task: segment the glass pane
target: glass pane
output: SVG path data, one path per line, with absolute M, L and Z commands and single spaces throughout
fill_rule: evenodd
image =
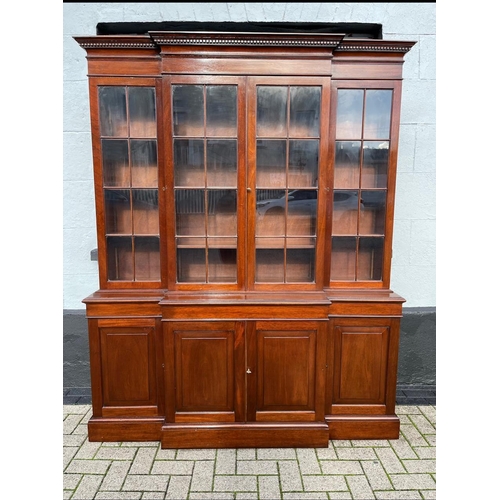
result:
M 210 248 L 208 251 L 208 282 L 214 282 L 212 283 L 222 282 L 235 283 L 237 279 L 236 253 L 236 249 L 232 248 Z
M 237 187 L 237 140 L 207 140 L 207 185 L 213 187 Z
M 366 90 L 366 104 L 364 130 L 364 139 L 388 139 L 390 135 L 390 124 L 392 104 L 392 90 Z
M 173 123 L 174 135 L 179 136 L 204 136 L 204 99 L 202 86 L 188 85 L 175 85 L 172 87 L 173 101 Z
M 312 235 L 316 234 L 317 193 L 316 190 L 293 190 L 288 192 L 288 202 L 287 235 L 299 236 Z
M 113 187 L 111 186 L 126 187 L 130 187 L 130 176 L 128 150 L 128 140 L 101 140 L 103 172 L 103 180 L 104 186 Z
M 125 87 L 108 86 L 103 86 L 98 88 L 99 102 L 99 112 L 100 130 L 101 136 L 117 136 L 124 137 L 128 136 L 126 105 Z
M 334 173 L 334 188 L 359 188 L 360 170 L 360 158 L 361 142 L 357 141 L 337 141 L 336 145 Z
M 135 279 L 145 281 L 156 281 L 160 279 L 160 262 L 159 239 L 158 237 L 139 237 L 135 239 Z
M 205 224 L 205 194 L 204 190 L 175 190 L 175 197 L 176 223 L 176 234 L 188 236 L 202 236 L 206 235 Z
M 256 195 L 257 195 L 255 227 L 255 233 L 259 236 L 282 236 L 285 234 L 286 192 L 283 190 L 257 190 Z
M 389 141 L 377 142 L 365 141 L 363 147 L 362 187 L 367 188 L 383 188 L 387 187 L 387 175 L 389 156 Z
M 286 183 L 286 140 L 257 140 L 257 157 L 256 180 L 257 187 L 285 187 Z
M 159 233 L 158 190 L 149 189 L 145 190 L 132 190 L 133 202 L 133 216 L 134 234 L 146 234 L 155 235 Z
M 357 234 L 358 199 L 358 191 L 334 191 L 333 212 L 332 231 L 332 235 L 348 234 L 353 235 Z
M 314 282 L 315 278 L 315 253 L 314 249 L 287 249 L 286 256 L 287 256 L 286 263 L 286 282 Z
M 205 186 L 204 155 L 204 141 L 199 139 L 174 139 L 174 181 L 176 186 L 196 186 L 198 187 Z
M 290 92 L 290 128 L 289 135 L 292 137 L 319 137 L 320 108 L 321 92 L 320 87 L 302 87 L 291 87 Z
M 131 237 L 107 237 L 107 244 L 108 274 L 108 280 L 114 281 L 115 280 L 133 280 L 134 274 L 134 270 L 132 252 L 132 241 Z
M 356 258 L 356 237 L 341 237 L 339 238 L 332 238 L 331 273 L 331 280 L 355 280 Z
M 257 89 L 257 135 L 263 137 L 285 137 L 287 130 L 287 111 L 288 87 L 283 87 L 259 86 Z
M 359 89 L 338 89 L 337 111 L 336 132 L 337 139 L 361 139 L 363 107 L 363 90 Z
M 386 195 L 385 191 L 361 191 L 361 204 L 360 221 L 359 234 L 384 234 L 385 226 L 385 215 Z
M 289 187 L 314 187 L 318 185 L 319 140 L 290 140 L 289 145 L 289 168 L 288 183 Z
M 237 197 L 236 190 L 209 190 L 207 193 L 208 207 L 208 235 L 213 236 L 236 236 L 237 232 Z
M 105 190 L 105 215 L 106 234 L 132 234 L 132 224 L 130 200 L 130 192 L 127 190 Z
M 147 137 L 152 138 L 156 137 L 156 115 L 155 92 L 154 88 L 146 87 L 129 87 L 129 105 L 130 137 Z
M 207 86 L 206 92 L 207 120 L 207 125 L 206 136 L 225 136 L 227 137 L 236 136 L 237 124 L 237 111 L 236 86 L 224 86 L 219 85 L 215 86 Z
M 359 245 L 358 267 L 357 280 L 382 280 L 383 248 L 383 238 L 360 238 Z
M 192 283 L 193 282 L 206 282 L 206 268 L 205 249 L 193 248 L 177 248 L 177 272 L 178 282 Z
M 157 153 L 157 149 L 156 140 L 131 140 L 130 143 L 132 171 L 132 186 L 137 187 L 158 187 Z
M 257 248 L 256 251 L 256 277 L 255 275 L 256 282 L 280 283 L 284 282 L 284 249 L 261 249 Z

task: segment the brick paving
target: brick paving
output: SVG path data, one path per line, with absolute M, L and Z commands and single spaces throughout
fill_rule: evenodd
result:
M 254 500 L 370 500 L 436 499 L 436 405 L 398 405 L 396 411 L 401 420 L 401 432 L 398 440 L 330 441 L 328 448 L 308 449 L 248 449 L 162 450 L 157 442 L 90 443 L 87 438 L 86 424 L 91 415 L 91 406 L 87 404 L 63 404 L 63 498 L 74 500 L 92 499 L 101 500 L 196 500 L 213 499 Z

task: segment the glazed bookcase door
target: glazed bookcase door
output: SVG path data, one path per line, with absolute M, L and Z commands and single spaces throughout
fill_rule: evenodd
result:
M 335 124 L 332 142 L 334 146 L 332 220 L 330 229 L 331 249 L 329 257 L 331 285 L 374 287 L 389 286 L 392 237 L 392 221 L 394 209 L 394 198 L 398 133 L 399 127 L 400 85 L 392 82 L 368 82 L 363 84 L 343 82 L 333 86 L 333 109 Z
M 249 268 L 248 288 L 253 289 L 268 289 L 291 288 L 310 289 L 319 288 L 323 265 L 322 255 L 318 250 L 323 246 L 323 200 L 322 179 L 327 149 L 329 96 L 329 81 L 323 79 L 299 78 L 275 79 L 250 78 L 248 92 L 249 111 L 248 132 L 248 240 L 249 244 L 248 253 Z
M 96 190 L 96 204 L 99 224 L 98 236 L 101 288 L 159 287 L 161 283 L 160 216 L 159 173 L 157 111 L 159 96 L 154 80 L 131 82 L 126 79 L 118 80 L 94 80 L 90 96 L 95 102 L 93 120 Z
M 169 260 L 169 272 L 171 289 L 194 289 L 206 286 L 227 289 L 241 289 L 244 278 L 245 181 L 244 156 L 245 141 L 244 130 L 244 88 L 242 80 L 234 78 L 177 77 L 165 80 L 166 102 L 165 112 L 168 117 L 166 151 L 169 165 L 166 182 L 168 197 L 167 215 L 169 232 L 169 255 L 175 257 Z

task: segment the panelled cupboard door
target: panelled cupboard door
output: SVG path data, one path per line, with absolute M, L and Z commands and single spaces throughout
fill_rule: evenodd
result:
M 173 423 L 215 422 L 298 421 L 318 421 L 323 418 L 324 398 L 320 402 L 322 391 L 315 388 L 320 380 L 320 387 L 324 387 L 324 373 L 317 370 L 318 337 L 322 343 L 325 336 L 326 324 L 313 321 L 287 322 L 283 321 L 189 322 L 166 323 L 164 341 L 165 357 L 166 421 Z
M 357 319 L 331 325 L 328 346 L 328 376 L 327 391 L 329 399 L 327 413 L 334 414 L 385 414 L 393 412 L 395 392 L 389 389 L 396 383 L 389 378 L 394 376 L 391 366 L 397 366 L 397 351 L 394 346 L 397 341 L 393 337 L 397 335 L 399 329 L 391 324 L 391 320 L 379 319 L 361 320 Z

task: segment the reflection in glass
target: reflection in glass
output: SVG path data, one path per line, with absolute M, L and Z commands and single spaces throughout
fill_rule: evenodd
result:
M 361 141 L 337 141 L 336 144 L 335 158 L 334 175 L 334 188 L 359 188 L 360 170 L 360 159 Z
M 109 86 L 100 86 L 98 89 L 99 103 L 99 110 L 100 132 L 100 136 L 118 136 L 123 137 L 128 135 L 127 124 L 126 102 L 125 87 Z
M 156 140 L 130 140 L 132 174 L 132 186 L 137 187 L 156 187 L 158 183 L 157 154 Z
M 284 283 L 284 249 L 264 249 L 256 248 L 256 261 L 255 278 L 256 282 L 279 283 Z
M 373 238 L 360 238 L 359 243 L 358 269 L 357 276 L 358 280 L 382 280 L 383 250 L 383 246 L 384 238 Z
M 105 192 L 105 215 L 106 234 L 132 234 L 132 228 L 130 191 L 126 190 L 111 190 L 107 189 Z
M 151 235 L 159 233 L 158 190 L 150 189 L 134 189 L 132 193 L 133 222 L 134 234 L 149 234 Z
M 390 134 L 390 123 L 392 104 L 392 90 L 366 90 L 366 104 L 364 130 L 364 139 L 388 139 Z
M 129 87 L 129 105 L 130 137 L 156 137 L 156 117 L 155 94 L 154 88 L 150 87 Z
M 356 276 L 356 237 L 334 237 L 332 241 L 331 268 L 331 280 L 355 280 Z
M 177 248 L 177 272 L 178 282 L 185 283 L 206 282 L 206 263 L 205 248 Z
M 288 87 L 259 86 L 257 89 L 257 135 L 263 137 L 286 137 L 287 110 Z
M 215 283 L 219 283 L 223 282 L 230 283 L 235 283 L 237 280 L 236 249 L 232 248 L 208 248 L 208 282 Z
M 317 190 L 290 190 L 288 194 L 286 230 L 288 236 L 307 236 L 316 234 L 317 193 Z
M 256 180 L 257 187 L 284 187 L 286 184 L 286 140 L 257 140 L 257 157 Z
M 206 115 L 207 125 L 206 136 L 235 136 L 237 128 L 237 113 L 236 86 L 231 86 L 218 85 L 214 86 L 207 86 L 206 91 Z
M 176 235 L 194 236 L 202 236 L 206 235 L 205 222 L 205 199 L 204 190 L 196 189 L 175 190 Z
M 194 85 L 175 85 L 172 87 L 173 101 L 173 121 L 174 135 L 179 136 L 203 136 L 204 121 L 204 106 L 203 87 Z
M 285 232 L 285 221 L 286 205 L 287 201 L 285 196 L 286 192 L 283 190 L 257 190 L 256 216 L 255 221 L 255 232 L 257 236 L 284 236 Z
M 359 234 L 384 234 L 385 224 L 385 219 L 386 191 L 361 191 L 361 206 L 359 226 Z
M 104 186 L 113 187 L 113 186 L 124 187 L 130 186 L 130 176 L 128 150 L 128 140 L 108 140 L 104 139 L 101 141 L 103 173 L 103 180 Z
M 290 88 L 290 137 L 319 137 L 320 107 L 321 91 L 320 87 L 315 87 L 299 86 Z
M 134 242 L 135 258 L 135 280 L 148 281 L 156 281 L 160 279 L 160 260 L 159 237 L 136 237 Z
M 363 108 L 363 95 L 364 91 L 361 89 L 338 89 L 336 131 L 336 135 L 337 139 L 361 139 Z
M 358 191 L 339 191 L 335 190 L 334 193 L 332 231 L 332 235 L 339 235 L 343 234 L 356 235 L 357 231 L 358 201 Z
M 134 264 L 132 254 L 132 237 L 107 237 L 107 258 L 108 280 L 112 281 L 119 280 L 134 280 Z
M 363 158 L 362 181 L 362 187 L 367 188 L 383 188 L 387 187 L 387 177 L 389 154 L 389 142 L 386 141 L 380 142 L 365 141 L 363 145 Z
M 237 140 L 207 140 L 207 186 L 212 187 L 237 187 Z
M 286 254 L 286 282 L 314 282 L 315 278 L 315 253 L 314 249 L 302 248 L 304 249 L 287 249 Z
M 237 232 L 237 207 L 236 190 L 207 190 L 208 214 L 208 235 L 213 236 L 236 236 Z
M 176 186 L 195 186 L 200 187 L 205 185 L 204 170 L 204 141 L 201 139 L 174 139 L 174 181 Z
M 316 187 L 318 182 L 319 140 L 289 140 L 289 170 L 288 181 L 289 187 Z

